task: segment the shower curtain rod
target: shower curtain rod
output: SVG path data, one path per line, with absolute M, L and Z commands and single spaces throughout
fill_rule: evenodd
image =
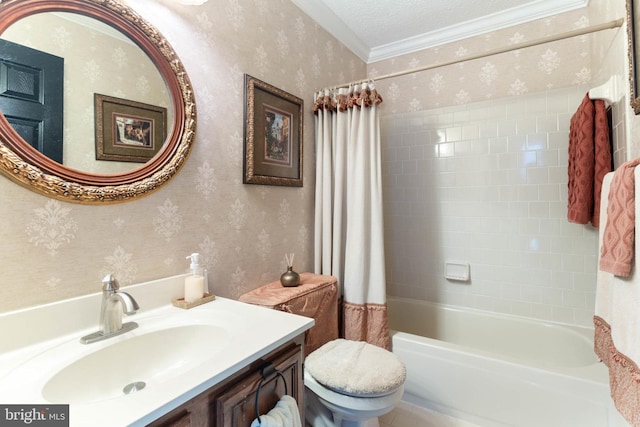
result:
M 406 75 L 429 70 L 481 58 L 516 50 L 570 38 L 609 29 L 620 28 L 625 20 L 621 18 L 609 22 L 545 37 L 538 39 L 514 44 L 506 47 L 498 48 L 464 57 L 412 69 L 392 73 L 372 78 L 363 79 L 328 88 L 329 89 L 335 89 L 372 81 L 377 81 Z

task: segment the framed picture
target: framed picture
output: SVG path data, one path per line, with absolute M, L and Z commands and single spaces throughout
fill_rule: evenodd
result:
M 303 169 L 302 165 L 303 153 L 302 139 L 303 133 L 303 100 L 262 81 L 245 74 L 245 110 L 244 115 L 245 123 L 244 136 L 245 140 L 244 149 L 244 173 L 243 182 L 247 184 L 259 184 L 302 187 L 303 183 Z
M 163 145 L 167 136 L 167 112 L 166 108 L 94 93 L 96 142 L 96 160 L 102 160 L 145 163 L 157 153 Z
M 640 75 L 637 62 L 640 57 L 640 41 L 636 32 L 637 26 L 640 21 L 640 0 L 627 0 L 626 4 L 627 20 L 628 42 L 629 70 L 630 92 L 630 103 L 636 115 L 640 114 L 640 95 L 638 92 L 638 83 L 640 79 Z

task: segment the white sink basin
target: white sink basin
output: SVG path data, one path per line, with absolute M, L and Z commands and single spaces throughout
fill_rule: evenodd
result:
M 187 367 L 196 366 L 208 359 L 215 353 L 221 351 L 230 341 L 228 333 L 220 327 L 209 325 L 187 325 L 154 331 L 140 335 L 131 335 L 120 341 L 80 358 L 56 373 L 43 387 L 42 395 L 50 403 L 79 404 L 95 402 L 122 396 L 134 392 L 144 392 L 144 388 L 158 384 L 177 375 Z
M 136 322 L 140 327 L 114 337 L 89 344 L 80 344 L 80 338 L 95 331 L 102 297 L 100 292 L 54 303 L 8 313 L 0 313 L 0 403 L 5 404 L 69 404 L 70 427 L 108 427 L 119 426 L 142 427 L 219 383 L 249 364 L 296 337 L 313 325 L 313 319 L 250 305 L 223 298 L 186 310 L 170 305 L 171 299 L 181 297 L 184 291 L 184 274 L 128 287 L 127 291 L 138 301 L 141 311 L 122 320 Z M 124 392 L 129 384 L 135 384 L 131 393 Z
M 68 404 L 74 407 L 99 404 L 112 404 L 117 400 L 139 398 L 173 386 L 169 383 L 182 377 L 188 372 L 197 372 L 206 364 L 222 357 L 221 353 L 230 352 L 234 345 L 234 337 L 243 333 L 247 327 L 238 316 L 225 310 L 216 310 L 208 313 L 204 310 L 182 310 L 168 307 L 135 319 L 140 327 L 113 337 L 88 344 L 81 343 L 79 338 L 94 328 L 66 336 L 32 352 L 31 356 L 19 357 L 20 361 L 8 374 L 0 378 L 0 401 L 8 397 L 30 401 L 41 401 L 45 403 Z M 20 384 L 19 388 L 3 388 L 3 384 Z

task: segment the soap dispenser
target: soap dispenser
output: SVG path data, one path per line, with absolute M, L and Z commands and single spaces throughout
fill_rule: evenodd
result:
M 193 253 L 185 258 L 191 260 L 190 267 L 185 278 L 184 300 L 187 302 L 192 302 L 197 300 L 203 298 L 208 291 L 207 271 L 200 264 L 200 253 Z

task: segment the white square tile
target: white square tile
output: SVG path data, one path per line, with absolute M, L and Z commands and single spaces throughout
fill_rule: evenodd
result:
M 480 134 L 478 125 L 470 124 L 468 125 L 463 125 L 461 129 L 462 129 L 462 139 L 465 140 L 474 140 L 478 139 Z
M 547 114 L 547 99 L 543 96 L 530 97 L 531 98 L 527 100 L 526 105 L 526 114 L 529 115 L 533 114 L 534 115 L 543 114 Z
M 498 131 L 496 136 L 513 136 L 517 135 L 517 127 L 516 123 L 512 120 L 499 120 L 497 126 Z
M 566 221 L 568 121 L 571 116 L 567 107 L 569 88 L 505 100 L 489 101 L 462 107 L 455 106 L 414 115 L 421 120 L 420 129 L 407 136 L 411 119 L 404 130 L 399 129 L 402 145 L 385 141 L 384 188 L 398 193 L 385 198 L 385 215 L 397 215 L 392 232 L 386 231 L 387 247 L 401 255 L 392 257 L 388 280 L 404 293 L 446 302 L 547 319 L 560 318 L 585 322 L 585 307 L 591 306 L 595 285 L 597 233 L 591 232 L 591 227 L 571 224 Z M 447 255 L 465 259 L 472 263 L 474 286 L 454 286 L 442 278 L 442 265 Z M 505 286 L 521 286 L 520 292 L 513 292 L 516 299 L 506 298 L 507 292 L 496 295 L 498 282 Z M 574 291 L 564 302 L 561 297 L 564 290 Z
M 520 167 L 525 167 L 536 166 L 538 162 L 537 157 L 538 152 L 534 150 L 532 151 L 521 151 L 517 153 L 518 157 L 517 166 Z
M 445 157 L 451 157 L 455 155 L 454 145 L 451 141 L 446 143 L 441 143 L 437 145 L 438 149 L 438 157 L 444 158 Z
M 532 150 L 546 150 L 548 147 L 548 133 L 544 132 L 545 133 L 530 133 L 526 135 L 526 139 L 527 143 L 526 142 L 527 149 Z
M 569 254 L 564 252 L 561 256 L 562 262 L 562 271 L 567 272 L 571 272 L 580 273 L 584 271 L 584 257 L 580 255 Z
M 508 151 L 513 152 L 517 152 L 527 150 L 527 135 L 515 135 L 507 137 L 508 141 Z
M 562 149 L 566 151 L 568 148 L 569 134 L 566 132 L 552 132 L 548 134 L 548 141 L 547 139 L 549 149 Z
M 516 119 L 516 127 L 518 135 L 526 135 L 538 132 L 537 131 L 537 124 L 535 116 L 531 116 L 527 117 L 520 117 Z
M 537 165 L 542 167 L 551 166 L 557 166 L 559 163 L 559 154 L 558 150 L 538 150 L 537 161 Z
M 458 126 L 454 126 L 456 127 L 447 127 L 445 130 L 445 140 L 448 142 L 454 142 L 462 140 L 462 128 Z
M 560 199 L 560 190 L 558 184 L 542 184 L 538 186 L 538 190 L 539 196 L 541 200 L 556 201 Z
M 526 183 L 531 185 L 532 184 L 542 185 L 550 183 L 549 176 L 549 172 L 548 168 L 540 167 L 532 167 L 527 169 L 527 176 Z
M 557 132 L 559 128 L 558 119 L 558 115 L 550 115 L 548 116 L 539 116 L 536 118 L 537 126 L 537 132 Z

